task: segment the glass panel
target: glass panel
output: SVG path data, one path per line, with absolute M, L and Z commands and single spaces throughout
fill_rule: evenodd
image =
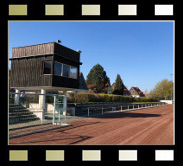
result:
M 65 77 L 69 77 L 70 70 L 70 66 L 66 65 L 63 65 L 63 76 Z
M 70 78 L 78 79 L 77 78 L 77 68 L 75 67 L 71 67 L 70 71 L 71 69 L 70 74 Z
M 60 123 L 58 124 L 66 123 L 66 115 L 64 107 L 65 96 L 61 95 L 58 95 L 54 96 L 54 106 L 53 119 L 53 123 L 57 123 L 55 124 Z
M 56 75 L 60 75 L 61 77 L 62 65 L 63 64 L 55 62 L 54 65 L 54 74 Z
M 51 61 L 44 61 L 43 66 L 43 74 L 51 74 Z

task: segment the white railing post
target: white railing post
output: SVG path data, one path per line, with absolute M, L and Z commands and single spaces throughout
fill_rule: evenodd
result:
M 89 107 L 88 109 L 88 118 L 89 116 Z
M 55 112 L 56 100 L 56 96 L 54 96 L 54 103 L 53 116 L 53 125 L 55 122 Z
M 122 105 L 121 107 L 121 112 L 122 110 Z
M 138 105 L 138 110 L 139 108 L 139 103 Z
M 134 109 L 134 103 L 133 105 L 133 111 Z

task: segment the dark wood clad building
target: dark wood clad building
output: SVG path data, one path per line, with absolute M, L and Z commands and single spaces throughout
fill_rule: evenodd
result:
M 29 89 L 37 90 L 42 89 L 57 89 L 61 90 L 61 88 L 70 90 L 79 88 L 79 75 L 81 62 L 80 61 L 80 52 L 75 51 L 71 49 L 61 45 L 55 42 L 50 42 L 52 43 L 47 43 L 22 47 L 13 48 L 12 53 L 12 58 L 10 58 L 11 62 L 11 74 L 10 87 L 13 88 L 22 90 Z

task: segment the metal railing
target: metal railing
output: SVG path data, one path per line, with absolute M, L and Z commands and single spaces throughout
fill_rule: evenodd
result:
M 139 104 L 124 104 L 116 106 L 110 106 L 98 105 L 97 107 L 93 106 L 85 108 L 84 115 L 79 115 L 75 116 L 76 111 L 73 111 L 73 115 L 67 116 L 66 106 L 62 100 L 59 101 L 58 94 L 53 94 L 31 93 L 17 93 L 9 92 L 9 106 L 8 119 L 9 127 L 8 125 L 9 131 L 9 136 L 16 135 L 20 133 L 28 133 L 33 131 L 40 130 L 48 128 L 53 127 L 53 124 L 67 124 L 74 120 L 78 120 L 82 118 L 90 117 L 94 116 L 103 115 L 107 113 L 120 112 L 132 110 L 140 109 L 164 105 L 167 103 L 161 103 Z M 45 96 L 45 108 L 40 107 L 40 96 Z M 18 103 L 14 104 L 18 100 L 14 98 L 17 97 L 19 98 Z M 78 112 L 82 111 L 80 108 Z M 68 110 L 71 108 L 67 109 Z
M 55 98 L 59 94 L 52 94 L 32 93 L 18 93 L 10 92 L 9 95 L 9 106 L 8 119 L 9 127 L 8 125 L 9 131 L 9 136 L 14 135 L 21 133 L 24 133 L 41 129 L 45 128 L 51 125 L 56 121 L 57 123 L 55 124 L 65 124 L 66 120 L 65 116 L 61 115 L 61 111 L 57 110 L 55 110 L 55 106 L 56 102 L 54 102 Z M 40 95 L 42 98 L 44 95 L 44 99 L 40 99 Z M 44 102 L 45 104 L 42 103 Z M 60 117 L 59 119 L 57 118 Z
M 120 106 L 104 107 L 87 107 L 87 113 L 88 117 L 92 116 L 93 115 L 104 115 L 102 114 L 106 113 L 121 112 L 134 110 L 143 109 L 162 106 L 165 105 L 167 105 L 167 103 L 149 103 L 147 104 L 125 104 Z

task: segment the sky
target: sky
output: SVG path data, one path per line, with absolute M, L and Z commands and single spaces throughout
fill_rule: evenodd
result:
M 169 22 L 161 21 L 140 21 L 136 22 L 130 21 L 9 21 L 9 57 L 12 57 L 12 47 L 18 47 L 32 45 L 50 42 L 54 42 L 57 40 L 61 40 L 61 44 L 76 51 L 81 50 L 82 51 L 80 59 L 83 64 L 81 65 L 80 70 L 86 79 L 89 72 L 94 65 L 99 64 L 103 67 L 107 75 L 110 78 L 111 86 L 115 81 L 117 75 L 119 73 L 125 86 L 129 89 L 133 86 L 138 87 L 143 91 L 149 91 L 154 88 L 157 83 L 163 79 L 171 80 L 171 75 L 174 71 L 174 22 L 168 21 Z M 9 61 L 9 67 L 11 67 L 11 63 Z

